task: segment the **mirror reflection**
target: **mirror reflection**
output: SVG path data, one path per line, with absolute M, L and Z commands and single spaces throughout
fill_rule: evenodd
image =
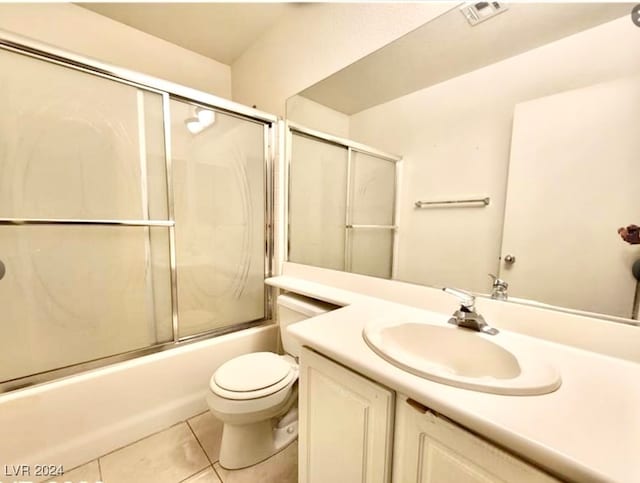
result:
M 290 161 L 289 176 L 292 181 L 289 186 L 289 261 L 390 279 L 393 275 L 393 259 L 396 236 L 396 187 L 397 181 L 396 164 L 401 158 L 345 140 L 290 124 L 289 129 Z
M 499 4 L 503 11 L 472 25 L 465 10 L 458 6 L 411 33 L 289 99 L 289 257 L 290 261 L 440 287 L 457 287 L 514 301 L 531 301 L 556 307 L 591 312 L 628 322 L 638 318 L 637 281 L 631 268 L 640 257 L 640 246 L 623 241 L 618 228 L 640 223 L 640 206 L 633 195 L 640 172 L 635 138 L 640 119 L 640 29 L 630 19 L 631 4 Z

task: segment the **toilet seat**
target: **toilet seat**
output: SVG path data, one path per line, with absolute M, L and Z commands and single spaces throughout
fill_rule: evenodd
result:
M 252 466 L 267 459 L 295 441 L 298 435 L 298 375 L 300 370 L 295 358 L 301 354 L 301 344 L 288 336 L 286 328 L 290 325 L 326 311 L 331 307 L 319 307 L 318 303 L 297 295 L 283 294 L 278 297 L 278 311 L 276 315 L 284 356 L 273 353 L 257 353 L 240 356 L 220 366 L 210 378 L 206 401 L 212 415 L 224 424 L 220 443 L 219 462 L 224 469 L 237 469 Z
M 261 398 L 274 394 L 290 385 L 297 378 L 298 372 L 295 362 L 284 356 L 269 352 L 258 352 L 239 356 L 228 361 L 218 368 L 210 380 L 210 387 L 211 391 L 222 398 L 234 400 L 245 400 Z

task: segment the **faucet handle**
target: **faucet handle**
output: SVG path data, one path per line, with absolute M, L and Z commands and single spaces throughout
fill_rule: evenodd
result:
M 496 275 L 495 275 L 492 273 L 490 273 L 486 274 L 490 276 L 494 286 L 499 285 L 505 285 L 508 283 L 506 282 Z
M 444 287 L 442 290 L 447 293 L 451 295 L 456 296 L 460 301 L 460 303 L 463 307 L 471 312 L 473 312 L 475 308 L 475 296 L 469 292 L 460 289 Z
M 488 275 L 493 278 L 491 297 L 492 299 L 501 300 L 507 300 L 508 296 L 507 292 L 509 284 L 505 281 L 492 274 Z
M 492 277 L 493 287 L 501 287 L 506 289 L 508 287 L 508 283 L 504 280 L 493 274 L 489 273 L 488 276 Z

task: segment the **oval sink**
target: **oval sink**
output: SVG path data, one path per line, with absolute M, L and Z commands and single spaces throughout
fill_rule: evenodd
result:
M 363 331 L 364 340 L 374 352 L 389 362 L 413 374 L 435 381 L 458 387 L 497 394 L 516 395 L 532 395 L 549 393 L 557 389 L 562 382 L 558 370 L 543 362 L 532 358 L 521 348 L 509 347 L 509 336 L 502 332 L 497 335 L 487 335 L 454 326 L 442 326 L 418 322 L 391 323 L 377 322 L 367 324 Z

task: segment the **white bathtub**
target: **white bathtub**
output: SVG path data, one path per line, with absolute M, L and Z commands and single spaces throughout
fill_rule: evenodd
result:
M 97 457 L 206 410 L 205 396 L 209 379 L 216 368 L 230 357 L 253 351 L 276 350 L 277 326 L 270 325 L 248 329 L 131 360 L 37 386 L 20 390 L 0 396 L 0 469 L 6 465 L 20 465 L 55 464 L 70 469 Z

